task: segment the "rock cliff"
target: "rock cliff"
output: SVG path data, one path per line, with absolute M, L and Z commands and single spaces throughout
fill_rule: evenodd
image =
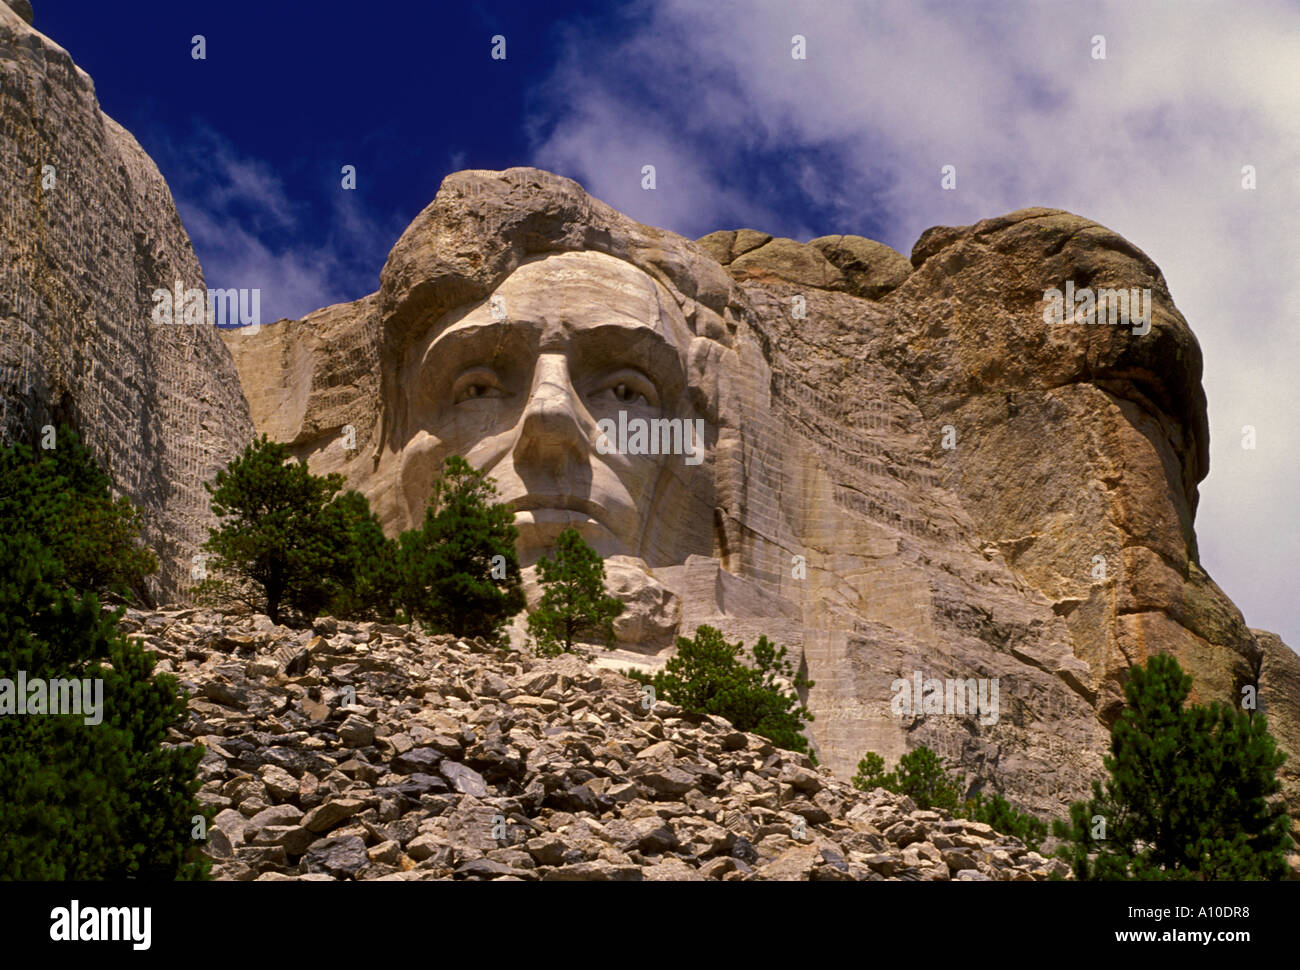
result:
M 818 753 L 843 778 L 868 748 L 892 759 L 923 742 L 964 767 L 972 784 L 1054 816 L 1098 773 L 1127 668 L 1155 652 L 1172 652 L 1195 679 L 1195 699 L 1240 703 L 1244 686 L 1258 687 L 1284 746 L 1295 755 L 1300 698 L 1283 687 L 1300 672 L 1300 658 L 1274 637 L 1254 633 L 1198 563 L 1193 518 L 1209 450 L 1199 347 L 1151 259 L 1108 229 L 1062 210 L 1028 209 L 970 226 L 927 230 L 909 258 L 860 236 L 827 236 L 804 244 L 751 230 L 716 232 L 696 242 L 634 222 L 552 173 L 522 168 L 454 173 L 392 249 L 376 294 L 249 334 L 226 333 L 259 429 L 286 443 L 317 472 L 338 471 L 369 497 L 392 532 L 416 522 L 442 455 L 459 452 L 506 484 L 533 553 L 563 523 L 582 527 L 611 562 L 611 584 L 632 606 L 609 662 L 661 663 L 673 635 L 707 622 L 750 644 L 762 633 L 793 647 L 810 678 Z M 627 413 L 703 423 L 705 447 L 698 461 L 604 457 L 601 416 L 614 416 L 612 393 Z M 1150 328 L 1047 323 L 1043 294 L 1070 286 L 1150 291 Z M 955 706 L 900 712 L 898 684 L 915 677 L 997 686 L 1001 707 L 991 719 Z M 1295 774 L 1286 776 L 1290 805 L 1300 806 Z
M 190 584 L 191 561 L 211 519 L 203 485 L 252 437 L 253 427 L 231 358 L 213 327 L 153 323 L 155 289 L 206 289 L 202 272 L 162 175 L 134 138 L 100 110 L 92 81 L 62 48 L 31 27 L 31 5 L 19 2 L 14 9 L 0 3 L 0 164 L 5 172 L 0 194 L 0 440 L 34 436 L 43 427 L 67 420 L 86 440 L 122 492 L 145 510 L 146 539 L 161 559 L 156 592 L 163 599 L 179 598 Z
M 960 765 L 973 788 L 1001 792 L 1033 812 L 1058 816 L 1098 773 L 1127 668 L 1156 652 L 1173 653 L 1194 678 L 1194 700 L 1238 703 L 1251 687 L 1291 761 L 1281 772 L 1292 812 L 1300 813 L 1300 658 L 1274 635 L 1253 629 L 1198 563 L 1194 517 L 1209 450 L 1200 350 L 1154 262 L 1109 229 L 1061 210 L 1027 209 L 965 227 L 934 227 L 919 239 L 909 257 L 857 235 L 824 236 L 805 244 L 742 228 L 691 240 L 628 219 L 566 179 L 534 169 L 455 172 L 392 248 L 376 293 L 252 333 L 153 322 L 155 289 L 205 290 L 202 272 L 161 174 L 133 138 L 100 111 L 91 81 L 62 49 L 32 28 L 29 3 L 0 4 L 0 163 L 13 175 L 0 186 L 0 436 L 7 440 L 67 419 L 85 436 L 121 489 L 146 510 L 147 539 L 160 555 L 159 595 L 180 597 L 210 516 L 202 485 L 258 430 L 286 443 L 318 473 L 337 471 L 369 497 L 390 533 L 417 522 L 443 456 L 457 452 L 493 475 L 516 510 L 525 561 L 532 561 L 565 525 L 576 525 L 607 558 L 610 587 L 629 605 L 603 666 L 661 665 L 676 636 L 707 622 L 752 645 L 761 633 L 789 647 L 811 679 L 812 736 L 822 760 L 843 780 L 866 749 L 892 759 L 923 743 Z M 1048 323 L 1044 295 L 1058 287 L 1150 293 L 1149 332 L 1118 324 Z

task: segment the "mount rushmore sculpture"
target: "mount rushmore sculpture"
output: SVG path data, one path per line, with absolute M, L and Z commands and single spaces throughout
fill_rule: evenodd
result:
M 923 743 L 959 764 L 971 782 L 1054 816 L 1098 774 L 1127 669 L 1157 652 L 1173 653 L 1194 679 L 1193 700 L 1238 703 L 1252 689 L 1289 759 L 1280 772 L 1291 812 L 1300 815 L 1300 659 L 1273 634 L 1253 629 L 1199 565 L 1193 520 L 1209 451 L 1200 349 L 1151 259 L 1106 228 L 1061 210 L 1027 209 L 969 226 L 928 229 L 907 257 L 861 236 L 825 236 L 805 244 L 742 228 L 692 240 L 630 220 L 562 177 L 529 168 L 454 173 L 392 248 L 376 293 L 290 321 L 238 331 L 155 323 L 151 293 L 204 288 L 203 274 L 161 173 L 133 138 L 99 109 L 92 82 L 65 51 L 0 3 L 0 150 L 13 177 L 0 182 L 0 439 L 67 419 L 84 435 L 122 491 L 145 510 L 146 540 L 160 553 L 159 597 L 185 599 L 193 559 L 212 519 L 203 486 L 258 431 L 286 444 L 317 473 L 337 471 L 369 498 L 390 534 L 418 522 L 444 455 L 459 454 L 492 476 L 516 512 L 523 562 L 532 563 L 571 524 L 606 557 L 609 585 L 628 605 L 605 663 L 654 665 L 703 622 L 751 645 L 761 633 L 789 647 L 810 679 L 811 735 L 820 757 L 844 778 L 867 749 L 892 759 Z
M 225 331 L 257 429 L 286 444 L 317 473 L 338 472 L 367 496 L 391 533 L 418 522 L 444 457 L 456 453 L 491 475 L 516 512 L 522 561 L 532 563 L 571 524 L 607 559 L 611 588 L 629 604 L 610 663 L 661 660 L 675 637 L 707 622 L 750 644 L 762 633 L 791 647 L 811 680 L 812 736 L 821 758 L 845 776 L 869 748 L 892 758 L 923 742 L 1033 809 L 1055 814 L 1098 773 L 1127 668 L 1155 652 L 1173 652 L 1195 678 L 1195 700 L 1238 701 L 1249 684 L 1282 715 L 1273 719 L 1282 744 L 1295 751 L 1296 656 L 1272 635 L 1253 630 L 1198 564 L 1193 518 L 1209 447 L 1199 348 L 1154 263 L 1104 227 L 1059 210 L 1027 209 L 969 227 L 929 229 L 910 258 L 860 236 L 828 236 L 803 244 L 749 230 L 718 232 L 694 241 L 632 221 L 556 174 L 519 168 L 454 173 L 393 247 L 375 294 L 253 332 Z M 1044 293 L 1068 287 L 1140 291 L 1148 302 L 1142 327 L 1046 316 Z M 899 682 L 948 687 L 936 704 L 899 704 Z M 1285 775 L 1295 805 L 1296 774 Z

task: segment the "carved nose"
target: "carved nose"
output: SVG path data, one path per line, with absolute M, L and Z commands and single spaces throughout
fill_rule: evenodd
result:
M 581 407 L 569 377 L 566 359 L 562 354 L 543 354 L 538 360 L 529 400 L 524 412 L 520 436 L 516 449 L 517 457 L 525 462 L 549 466 L 548 470 L 559 471 L 567 462 L 586 462 L 590 446 L 583 428 Z

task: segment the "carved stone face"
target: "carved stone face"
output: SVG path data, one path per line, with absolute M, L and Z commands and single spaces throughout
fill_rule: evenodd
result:
M 502 500 L 515 507 L 521 559 L 526 565 L 553 548 L 560 532 L 571 524 L 603 556 L 628 555 L 656 558 L 646 550 L 678 545 L 662 536 L 663 530 L 699 528 L 689 517 L 662 506 L 680 491 L 699 455 L 619 453 L 600 428 L 669 418 L 683 425 L 692 418 L 686 405 L 684 361 L 691 334 L 675 302 L 661 292 L 649 275 L 614 257 L 588 252 L 555 254 L 523 263 L 482 303 L 447 314 L 412 348 L 403 377 L 415 430 L 401 454 L 400 481 L 410 523 L 418 524 L 444 456 L 455 453 L 495 478 Z

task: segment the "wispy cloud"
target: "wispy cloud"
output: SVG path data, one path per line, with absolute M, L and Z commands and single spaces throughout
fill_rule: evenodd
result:
M 170 141 L 163 150 L 172 155 L 173 191 L 183 221 L 198 253 L 209 287 L 261 289 L 262 323 L 299 318 L 320 307 L 358 298 L 377 289 L 379 269 L 405 224 L 395 217 L 379 220 L 362 205 L 354 191 L 343 190 L 339 182 L 311 198 L 311 191 L 291 195 L 282 177 L 269 163 L 240 153 L 229 140 L 209 128 L 200 127 L 183 145 Z
M 1203 348 L 1211 428 L 1211 474 L 1201 487 L 1198 532 L 1203 563 L 1255 626 L 1273 629 L 1300 647 L 1300 628 L 1291 603 L 1300 562 L 1294 538 L 1300 532 L 1293 416 L 1300 413 L 1300 334 L 1295 308 L 1300 301 L 1300 7 L 1277 0 L 1241 5 L 1177 2 L 1119 3 L 854 3 L 655 0 L 620 38 L 580 27 L 571 30 L 555 71 L 533 102 L 534 163 L 576 178 L 597 196 L 639 219 L 690 235 L 745 226 L 803 239 L 822 233 L 857 231 L 907 252 L 925 227 L 969 223 L 1031 204 L 1066 208 L 1113 228 L 1155 258 Z M 645 193 L 639 184 L 642 164 L 657 165 L 658 189 Z M 940 190 L 940 167 L 957 166 L 958 191 Z M 1257 167 L 1258 190 L 1241 189 L 1241 167 Z M 807 60 L 790 57 L 794 34 L 806 37 Z M 1257 449 L 1241 448 L 1243 425 L 1257 428 Z M 1105 37 L 1106 60 L 1091 57 L 1096 35 Z

